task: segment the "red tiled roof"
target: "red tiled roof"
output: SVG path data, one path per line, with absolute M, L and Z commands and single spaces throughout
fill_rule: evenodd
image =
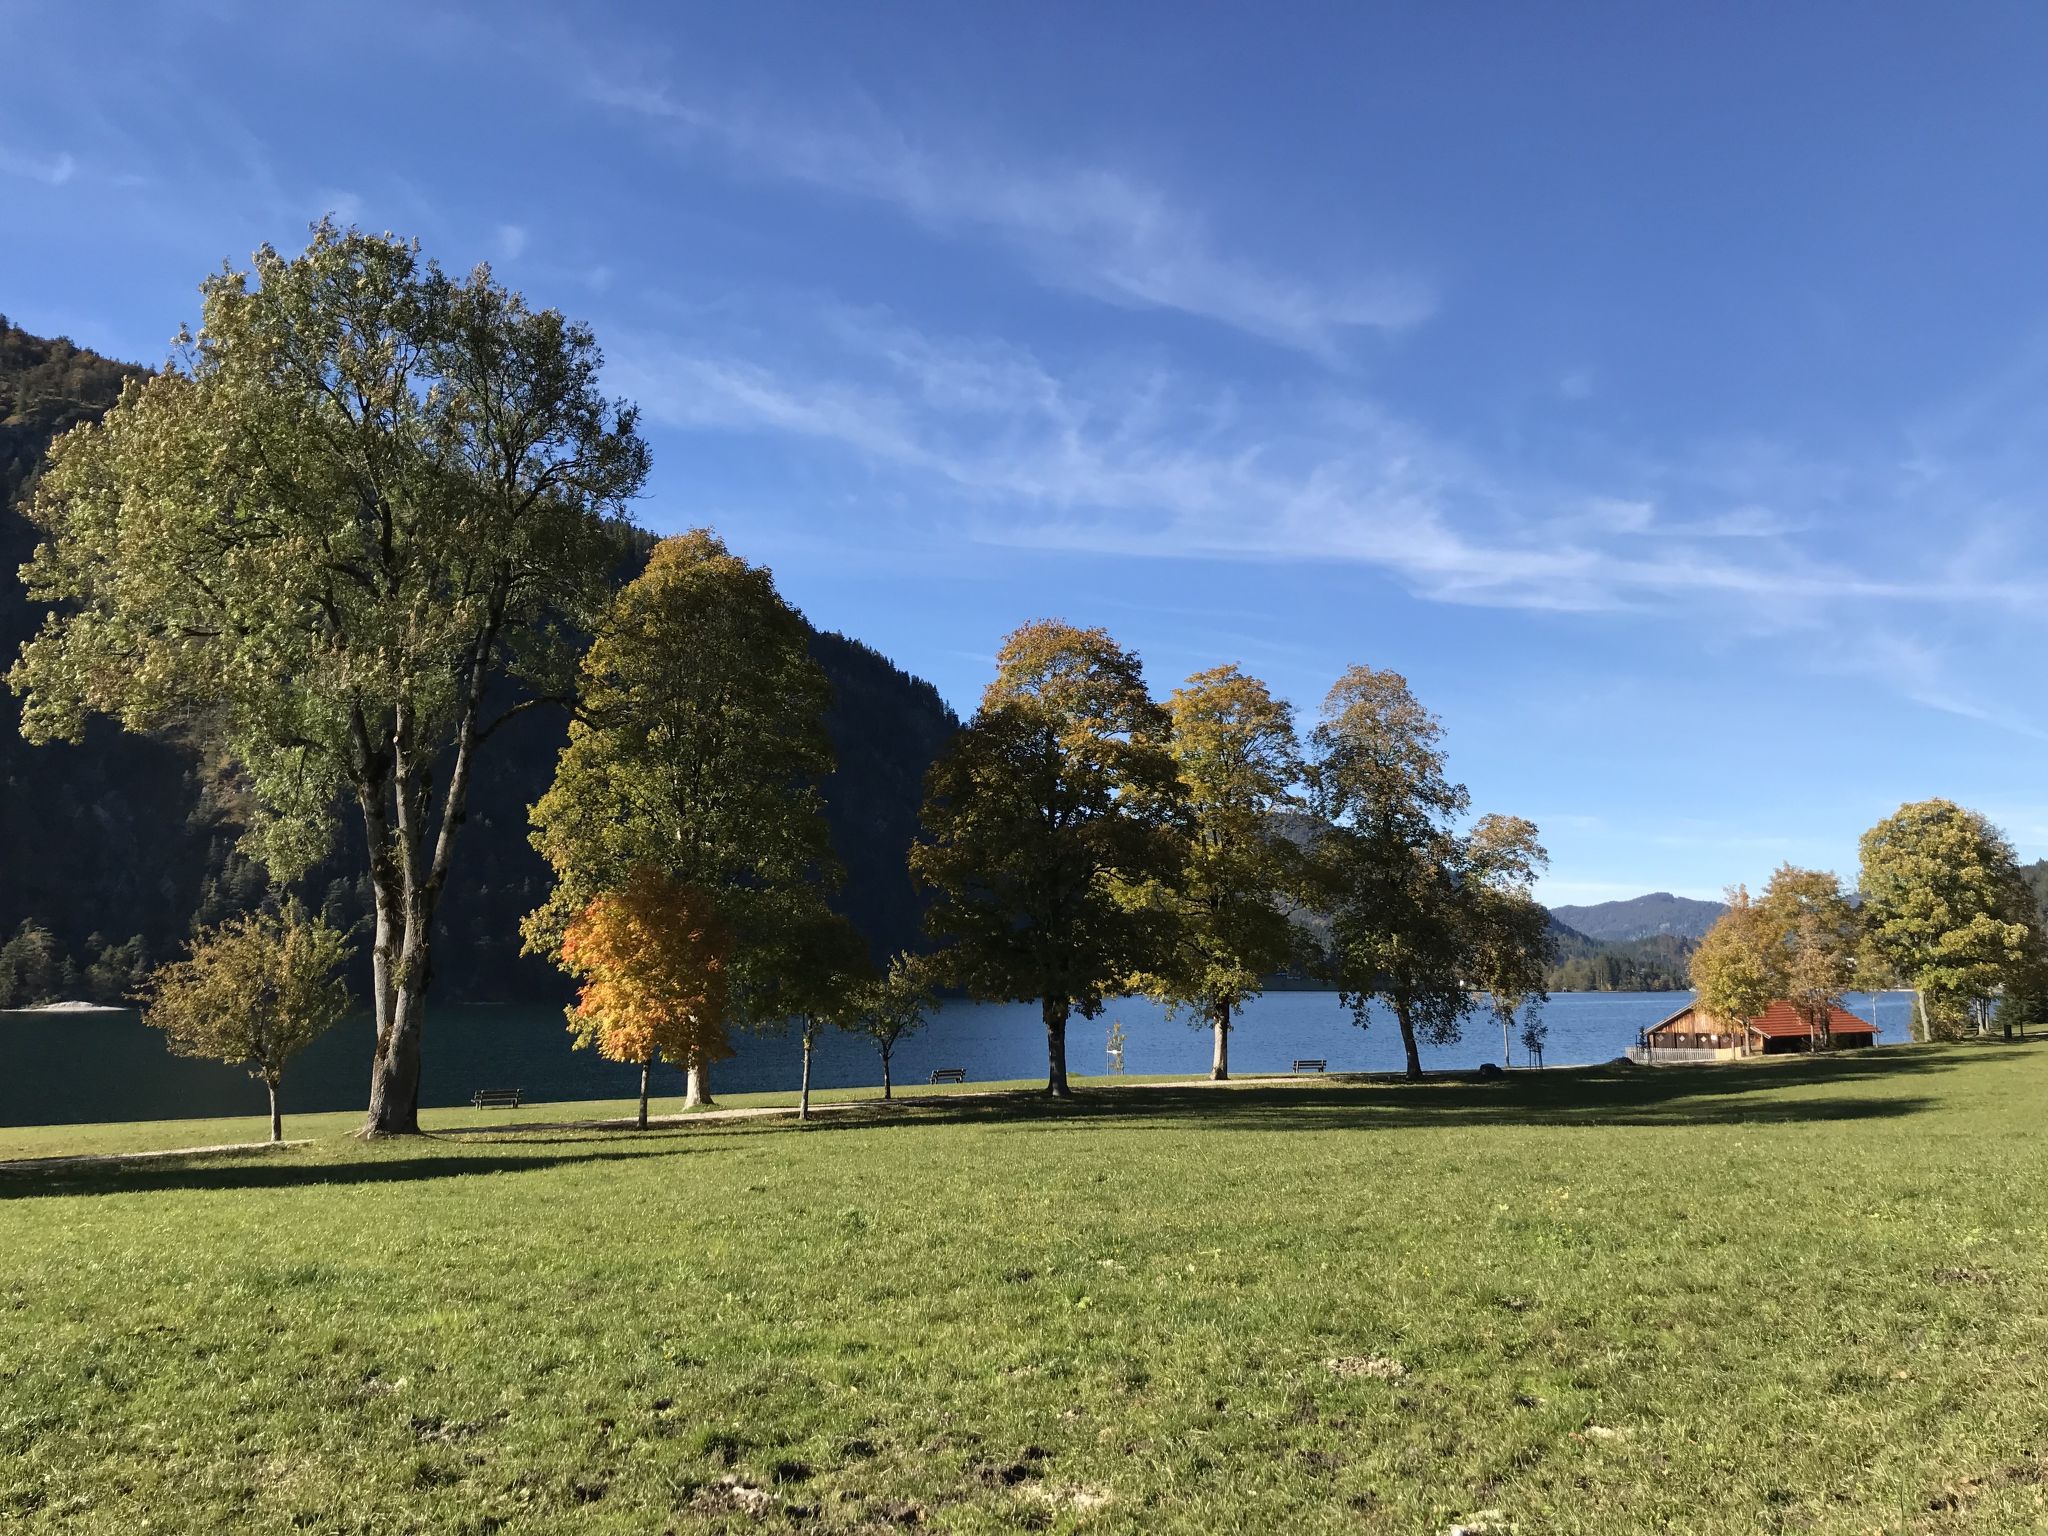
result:
M 1788 1000 L 1781 999 L 1771 1003 L 1764 1013 L 1750 1023 L 1750 1029 L 1769 1038 L 1806 1038 L 1814 1031 Z M 1831 1035 L 1876 1035 L 1875 1025 L 1839 1007 L 1829 1009 L 1828 1028 Z
M 1770 1004 L 1762 1015 L 1750 1023 L 1750 1029 L 1769 1038 L 1807 1038 L 1811 1033 L 1809 1026 L 1788 1000 L 1780 999 Z M 1730 1028 L 1711 1016 L 1701 1013 L 1690 1003 L 1650 1028 L 1651 1033 L 1668 1029 L 1675 1033 L 1733 1033 Z M 1830 1011 L 1829 1026 L 1832 1035 L 1876 1035 L 1875 1025 L 1837 1006 Z

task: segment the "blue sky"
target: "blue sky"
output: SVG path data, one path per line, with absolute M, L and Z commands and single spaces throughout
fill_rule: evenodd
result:
M 1706 896 L 1788 860 L 1852 872 L 1859 831 L 1904 800 L 1944 794 L 1990 813 L 2029 857 L 2048 852 L 2048 717 L 2040 687 L 2048 618 L 2048 91 L 2048 14 L 2022 7 L 1716 6 L 644 6 L 56 6 L 0 2 L 0 313 L 119 355 L 160 361 L 205 272 L 265 241 L 295 248 L 322 211 L 414 235 L 450 267 L 487 259 L 507 282 L 596 325 L 613 387 L 643 404 L 657 469 L 640 517 L 658 531 L 712 522 L 819 623 L 862 637 L 970 708 L 1005 630 L 1039 615 L 1104 624 L 1140 651 L 1161 693 L 1193 669 L 1234 659 L 1312 712 L 1348 662 L 1400 669 L 1445 721 L 1453 766 L 1481 806 L 1534 816 L 1554 856 L 1546 897 L 1580 902 L 1660 888 Z

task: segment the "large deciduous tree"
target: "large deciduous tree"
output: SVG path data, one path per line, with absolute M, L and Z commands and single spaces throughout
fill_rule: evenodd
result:
M 1865 954 L 1875 973 L 1921 994 L 1924 1031 L 1954 1034 L 2008 981 L 2027 982 L 2029 968 L 2040 962 L 2042 942 L 2033 901 L 2007 839 L 1982 816 L 1944 799 L 1907 804 L 1868 831 L 1861 841 L 1860 885 Z
M 727 1033 L 731 935 L 710 898 L 649 866 L 640 866 L 618 888 L 593 898 L 564 928 L 558 951 L 562 967 L 582 982 L 577 1003 L 567 1011 L 577 1045 L 591 1045 L 606 1059 L 639 1066 L 638 1128 L 647 1128 L 650 1073 L 657 1056 L 683 1067 L 732 1055 Z
M 924 816 L 925 835 L 911 852 L 912 870 L 938 893 L 928 921 L 945 946 L 937 960 L 944 980 L 980 998 L 1039 1002 L 1048 1050 L 1048 1094 L 1069 1096 L 1065 1036 L 1071 1015 L 1098 1016 L 1108 991 L 1160 963 L 1165 913 L 1132 894 L 1178 877 L 1183 792 L 1168 742 L 1168 716 L 1146 693 L 1139 660 L 1104 632 L 1047 620 L 1023 626 L 1006 639 L 979 710 L 930 772 Z
M 268 1091 L 272 1142 L 283 1139 L 279 1090 L 288 1061 L 346 1014 L 349 994 L 339 973 L 350 952 L 345 936 L 291 902 L 281 909 L 232 918 L 193 937 L 186 957 L 156 969 L 142 988 L 143 1022 L 164 1031 L 173 1053 L 244 1066 Z
M 259 812 L 250 840 L 278 878 L 290 878 L 331 849 L 336 811 L 351 800 L 365 830 L 375 917 L 372 963 L 376 1042 L 366 1134 L 416 1132 L 422 1030 L 436 905 L 446 882 L 478 751 L 506 711 L 558 692 L 575 658 L 569 625 L 596 609 L 620 552 L 615 515 L 643 484 L 649 462 L 631 409 L 600 394 L 598 350 L 590 331 L 503 289 L 485 268 L 451 279 L 407 242 L 321 224 L 302 256 L 259 250 L 250 273 L 223 271 L 203 286 L 203 324 L 165 372 L 129 386 L 112 412 L 58 441 L 29 513 L 45 537 L 25 575 L 31 595 L 54 609 L 11 673 L 32 739 L 76 738 L 93 711 L 141 731 L 202 719 L 247 777 Z M 524 680 L 523 701 L 504 698 L 511 678 Z
M 1382 1001 L 1393 1011 L 1401 1034 L 1408 1077 L 1421 1077 L 1419 1042 L 1452 1043 L 1475 1004 L 1472 988 L 1493 983 L 1518 996 L 1540 996 L 1541 966 L 1549 954 L 1548 924 L 1535 925 L 1528 885 L 1545 858 L 1532 824 L 1519 818 L 1485 817 L 1468 833 L 1459 830 L 1470 796 L 1446 775 L 1440 725 L 1397 673 L 1360 666 L 1349 669 L 1331 689 L 1312 739 L 1311 785 L 1324 823 L 1310 850 L 1315 896 L 1330 925 L 1325 970 L 1361 1028 L 1367 1025 L 1372 1002 Z
M 551 865 L 556 882 L 549 898 L 523 925 L 529 950 L 554 954 L 571 915 L 645 866 L 709 898 L 732 935 L 731 1009 L 741 1024 L 781 1024 L 780 969 L 792 943 L 816 919 L 823 894 L 838 878 L 818 786 L 834 765 L 823 721 L 831 687 L 808 651 L 808 626 L 775 589 L 770 571 L 735 557 L 712 531 L 697 530 L 658 543 L 644 571 L 619 592 L 582 664 L 577 718 L 550 789 L 532 809 L 533 843 Z M 687 1062 L 689 1103 L 708 1103 L 708 1058 Z
M 1302 768 L 1290 710 L 1261 681 L 1230 665 L 1197 673 L 1169 697 L 1170 748 L 1187 795 L 1181 867 L 1165 886 L 1140 888 L 1137 898 L 1163 907 L 1170 917 L 1159 967 L 1132 978 L 1139 989 L 1213 1031 L 1212 1079 L 1229 1076 L 1229 1041 L 1238 1009 L 1261 991 L 1264 977 L 1280 969 L 1300 951 L 1288 904 L 1299 891 L 1299 849 L 1276 829 L 1275 813 L 1295 807 Z

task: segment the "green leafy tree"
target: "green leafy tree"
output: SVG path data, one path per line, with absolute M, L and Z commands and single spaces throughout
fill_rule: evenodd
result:
M 1784 993 L 1784 951 L 1780 935 L 1761 906 L 1753 902 L 1745 885 L 1727 891 L 1727 909 L 1706 933 L 1691 960 L 1691 975 L 1696 995 L 1695 1006 L 1712 1019 L 1725 1022 L 1739 1032 Z
M 59 999 L 65 975 L 65 960 L 54 937 L 46 927 L 26 919 L 18 931 L 0 946 L 0 1007 L 24 1007 Z
M 1138 897 L 1170 914 L 1161 968 L 1133 978 L 1136 988 L 1214 1032 L 1212 1079 L 1229 1076 L 1229 1041 L 1236 1012 L 1261 991 L 1264 977 L 1284 967 L 1301 949 L 1289 912 L 1289 900 L 1300 891 L 1299 849 L 1276 831 L 1274 813 L 1294 808 L 1302 767 L 1290 709 L 1261 683 L 1232 664 L 1197 673 L 1169 697 L 1170 748 L 1186 793 L 1181 864 L 1169 882 L 1140 889 Z
M 420 1055 L 434 928 L 479 750 L 505 714 L 562 691 L 576 648 L 564 623 L 594 611 L 621 548 L 614 515 L 644 483 L 648 460 L 631 411 L 599 393 L 600 355 L 590 332 L 503 289 L 485 268 L 451 279 L 406 242 L 322 224 L 300 257 L 260 249 L 249 272 L 224 271 L 203 285 L 203 325 L 165 372 L 129 386 L 112 412 L 58 440 L 28 513 L 45 538 L 24 574 L 32 597 L 54 609 L 11 673 L 31 739 L 77 739 L 90 713 L 107 713 L 138 732 L 202 720 L 249 783 L 258 815 L 249 838 L 277 878 L 292 878 L 331 849 L 338 810 L 351 802 L 363 825 L 375 911 L 372 999 L 377 1030 L 366 1134 L 416 1133 Z
M 714 901 L 732 937 L 731 1007 L 744 1026 L 779 1026 L 787 1017 L 779 984 L 795 938 L 815 924 L 823 893 L 839 879 L 817 785 L 833 770 L 833 755 L 823 722 L 831 688 L 807 649 L 808 631 L 801 617 L 776 591 L 770 571 L 734 556 L 714 533 L 700 529 L 658 543 L 644 571 L 618 593 L 582 663 L 577 714 L 550 789 L 532 809 L 532 840 L 555 874 L 551 895 L 522 927 L 529 952 L 555 954 L 566 922 L 595 896 L 621 886 L 635 868 L 649 867 Z M 688 1103 L 709 1103 L 708 1060 L 688 1062 Z
M 1483 967 L 1494 966 L 1505 987 L 1529 980 L 1503 953 L 1485 954 L 1487 944 L 1503 942 L 1511 930 L 1504 924 L 1488 935 L 1487 920 L 1494 901 L 1504 903 L 1542 856 L 1530 824 L 1509 818 L 1490 823 L 1484 843 L 1458 833 L 1470 796 L 1446 776 L 1440 725 L 1396 672 L 1353 666 L 1331 689 L 1312 739 L 1311 783 L 1325 824 L 1312 844 L 1311 862 L 1317 901 L 1329 921 L 1325 970 L 1361 1027 L 1367 1026 L 1372 1002 L 1381 1000 L 1396 1014 L 1409 1078 L 1421 1077 L 1419 1042 L 1453 1043 L 1474 1006 L 1471 984 Z
M 174 1053 L 242 1065 L 268 1090 L 272 1142 L 283 1139 L 279 1092 L 284 1072 L 291 1059 L 347 1013 L 348 992 L 340 973 L 351 952 L 343 934 L 305 913 L 295 900 L 280 910 L 233 918 L 195 935 L 186 958 L 158 968 L 143 986 L 143 1022 L 164 1031 Z
M 893 1097 L 892 1067 L 893 1053 L 900 1041 L 923 1027 L 936 1005 L 928 961 L 922 956 L 899 951 L 880 975 L 868 978 L 855 990 L 848 1028 L 871 1039 L 878 1051 L 882 1073 L 882 1097 L 887 1100 Z
M 1180 872 L 1182 792 L 1166 714 L 1147 694 L 1138 658 L 1103 631 L 1048 621 L 1025 625 L 1006 639 L 979 710 L 930 772 L 924 816 L 925 835 L 911 852 L 912 870 L 938 894 L 929 916 L 944 980 L 979 998 L 1039 1002 L 1048 1048 L 1048 1094 L 1069 1096 L 1065 1033 L 1071 1015 L 1098 1016 L 1108 991 L 1162 964 L 1169 916 L 1133 893 L 1171 885 Z
M 1861 843 L 1863 950 L 1872 973 L 1919 992 L 1924 1033 L 1958 1034 L 2007 981 L 2026 981 L 2029 967 L 2040 962 L 2041 942 L 2033 900 L 2009 843 L 1984 817 L 1950 802 L 1938 799 L 1905 805 L 1865 834 Z

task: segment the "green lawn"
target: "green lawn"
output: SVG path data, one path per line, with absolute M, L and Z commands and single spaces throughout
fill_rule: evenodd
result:
M 321 1139 L 277 1154 L 0 1175 L 0 1529 L 32 1531 L 1190 1531 L 2005 1532 L 2048 1528 L 2048 1049 L 1983 1045 L 1719 1068 L 1529 1073 L 1501 1081 L 1287 1083 L 1225 1090 L 1128 1085 L 1058 1107 L 1026 1096 L 934 1098 L 815 1121 L 692 1122 L 647 1133 L 497 1130 L 367 1147 L 339 1134 L 355 1117 L 305 1117 L 286 1131 Z M 0 1134 L 10 1156 L 170 1145 L 248 1135 L 249 1121 Z

